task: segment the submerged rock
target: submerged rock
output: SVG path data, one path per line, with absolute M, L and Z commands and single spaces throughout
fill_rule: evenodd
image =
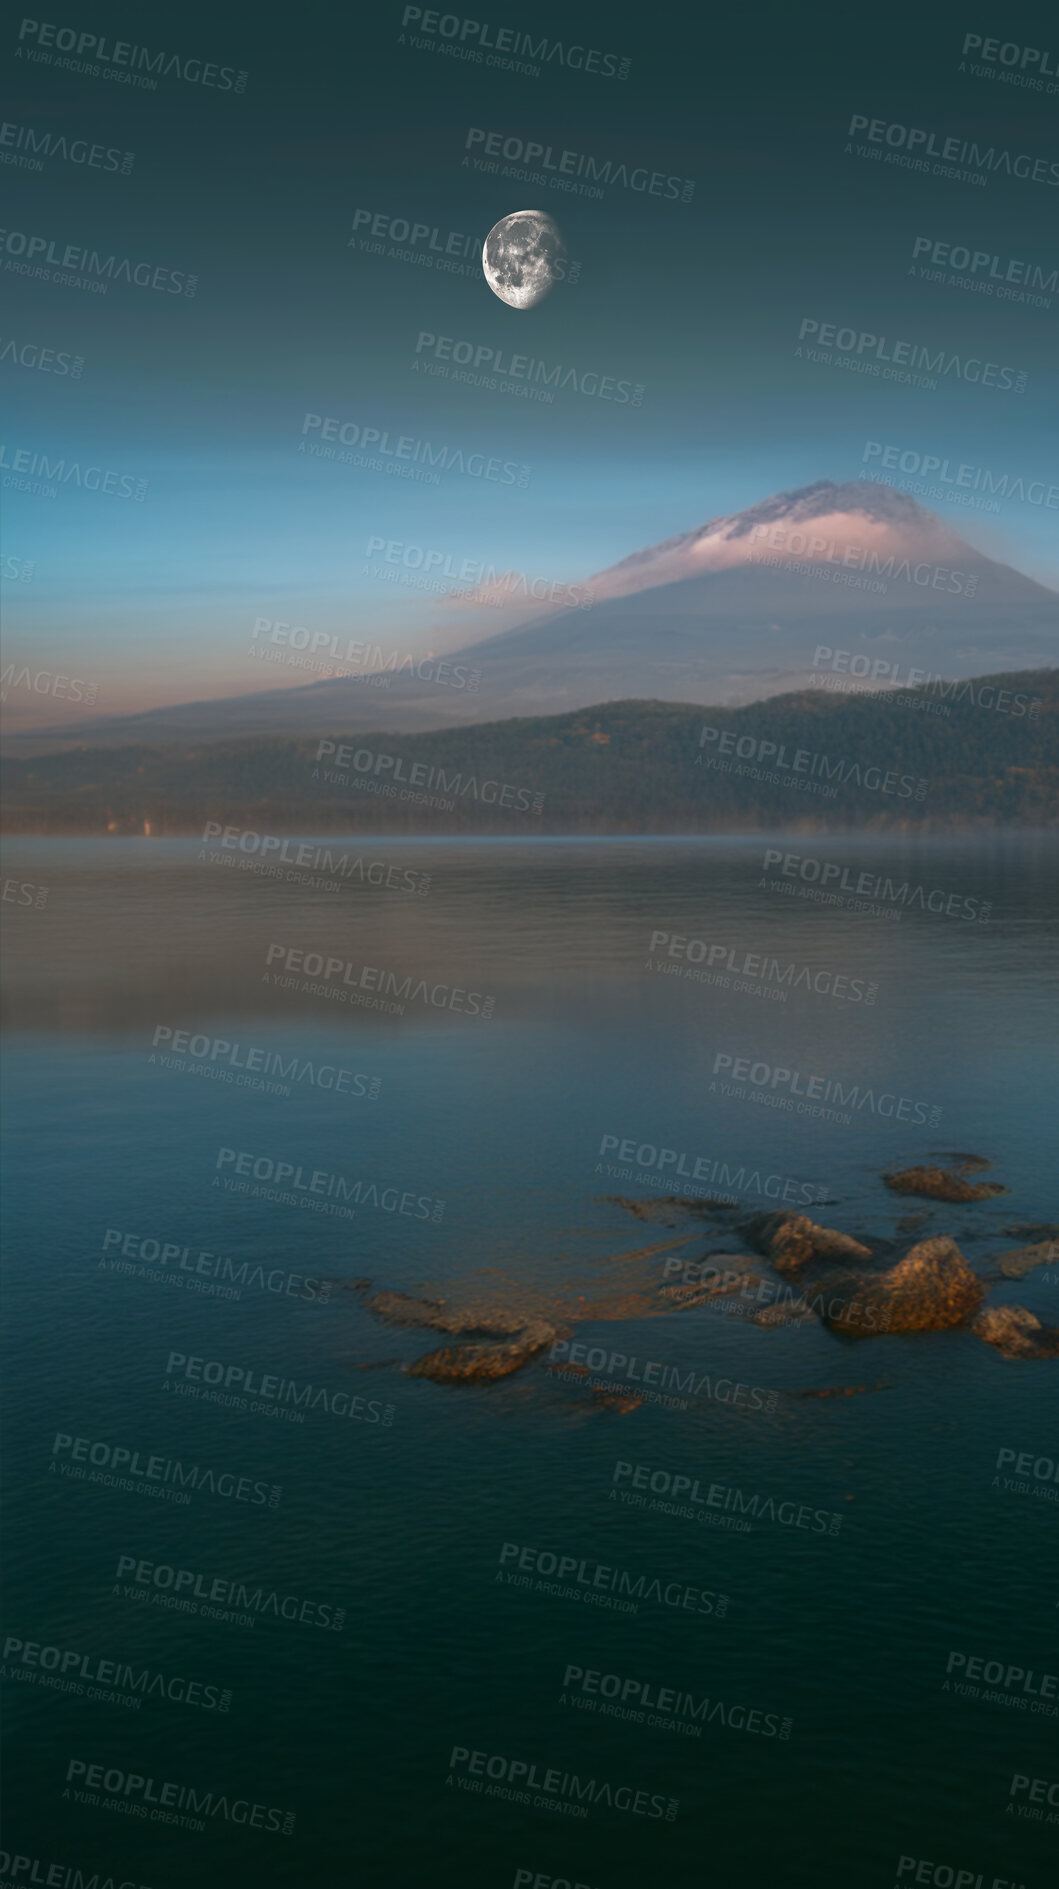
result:
M 786 1305 L 774 1304 L 752 1315 L 748 1322 L 763 1328 L 774 1328 L 811 1321 L 816 1314 L 807 1302 L 796 1302 Z
M 446 1299 L 419 1298 L 384 1288 L 365 1303 L 369 1311 L 388 1322 L 429 1328 L 461 1335 L 479 1334 L 510 1337 L 532 1322 L 520 1309 L 491 1300 L 473 1300 L 454 1305 Z
M 456 1318 L 443 1299 L 433 1300 L 413 1297 L 396 1291 L 381 1290 L 366 1302 L 368 1310 L 389 1322 L 419 1326 L 427 1326 L 442 1330 L 461 1331 L 467 1328 L 462 1318 Z
M 368 1311 L 390 1323 L 435 1329 L 456 1335 L 502 1340 L 446 1347 L 424 1355 L 406 1367 L 408 1375 L 428 1377 L 441 1383 L 488 1382 L 514 1373 L 562 1335 L 558 1326 L 520 1306 L 487 1299 L 472 1299 L 455 1306 L 445 1299 L 419 1298 L 390 1290 L 381 1290 L 366 1302 Z
M 839 1396 L 852 1396 L 877 1392 L 893 1387 L 887 1382 L 882 1381 L 873 1385 L 842 1386 L 838 1387 L 797 1389 L 788 1391 L 784 1394 L 793 1397 L 816 1398 L 822 1399 Z
M 1000 1275 L 1009 1278 L 1019 1278 L 1041 1266 L 1059 1261 L 1059 1240 L 1047 1239 L 1036 1244 L 1010 1250 L 995 1256 Z
M 821 1227 L 803 1215 L 780 1211 L 755 1215 L 738 1226 L 747 1243 L 771 1260 L 776 1270 L 787 1275 L 798 1274 L 813 1261 L 840 1261 L 872 1258 L 871 1249 L 853 1237 L 833 1229 Z
M 658 1297 L 677 1310 L 693 1309 L 715 1299 L 742 1293 L 747 1286 L 757 1286 L 764 1283 L 759 1276 L 751 1270 L 751 1262 L 743 1255 L 711 1254 L 701 1265 L 716 1276 L 664 1285 L 659 1288 Z M 726 1270 L 720 1272 L 721 1264 Z
M 930 1220 L 931 1216 L 928 1212 L 923 1211 L 902 1217 L 896 1223 L 896 1231 L 900 1234 L 913 1233 Z
M 952 1203 L 962 1203 L 982 1200 L 1006 1193 L 1008 1189 L 1002 1184 L 995 1182 L 972 1183 L 964 1179 L 962 1172 L 933 1166 L 917 1166 L 912 1168 L 883 1176 L 884 1183 L 890 1190 L 899 1194 L 924 1196 Z M 979 1157 L 962 1157 L 963 1170 L 989 1165 Z
M 588 1365 L 577 1363 L 560 1363 L 549 1366 L 549 1375 L 563 1382 L 571 1381 L 590 1390 L 594 1408 L 612 1409 L 620 1415 L 628 1414 L 643 1406 L 644 1399 L 632 1392 L 628 1392 L 615 1388 L 607 1379 L 597 1383 L 585 1382 L 593 1377 L 593 1371 Z
M 612 1410 L 621 1415 L 630 1414 L 643 1406 L 644 1400 L 632 1394 L 606 1391 L 603 1387 L 594 1387 L 593 1392 L 594 1401 L 597 1407 Z
M 1021 1306 L 1006 1306 L 987 1309 L 975 1322 L 974 1333 L 1009 1359 L 1045 1359 L 1059 1357 L 1059 1328 L 1045 1327 L 1033 1313 Z
M 668 1225 L 676 1224 L 682 1216 L 703 1217 L 710 1214 L 734 1210 L 732 1202 L 718 1196 L 701 1199 L 672 1196 L 639 1200 L 621 1196 L 601 1196 L 602 1200 L 609 1204 L 615 1204 L 642 1221 L 657 1222 Z
M 556 1327 L 537 1321 L 512 1334 L 508 1342 L 466 1345 L 444 1348 L 421 1357 L 407 1367 L 407 1375 L 425 1377 L 437 1382 L 463 1383 L 492 1381 L 510 1375 L 521 1368 L 559 1336 Z

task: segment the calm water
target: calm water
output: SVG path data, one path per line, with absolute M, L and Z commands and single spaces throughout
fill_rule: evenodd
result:
M 383 1325 L 340 1283 L 359 1279 L 427 1295 L 605 1292 L 615 1256 L 681 1236 L 601 1198 L 686 1192 L 659 1151 L 736 1182 L 749 1209 L 770 1177 L 815 1189 L 825 1224 L 890 1237 L 902 1216 L 956 1236 L 972 1263 L 1024 1242 L 1006 1229 L 1056 1218 L 1053 1005 L 1059 848 L 1039 837 L 910 845 L 856 838 L 775 845 L 993 907 L 987 925 L 908 908 L 898 922 L 781 894 L 803 882 L 762 868 L 768 840 L 586 843 L 327 842 L 333 852 L 395 868 L 390 887 L 347 876 L 336 890 L 226 866 L 193 841 L 16 842 L 6 848 L 6 877 L 49 890 L 44 907 L 6 902 L 8 1637 L 70 1653 L 65 1677 L 7 1654 L 9 1850 L 142 1884 L 507 1885 L 555 1878 L 602 1889 L 737 1883 L 756 1889 L 891 1889 L 902 1855 L 1045 1889 L 1059 1825 L 1006 1814 L 1012 1775 L 1059 1779 L 1057 1716 L 943 1689 L 952 1653 L 1056 1672 L 1056 1501 L 993 1486 L 1001 1448 L 1058 1458 L 1054 1366 L 1007 1362 L 968 1333 L 850 1343 L 811 1323 L 768 1328 L 706 1310 L 578 1324 L 575 1340 L 759 1391 L 732 1403 L 707 1394 L 621 1413 L 534 1366 L 496 1386 L 441 1387 L 398 1368 L 446 1341 L 430 1331 Z M 744 1534 L 609 1499 L 616 1462 L 670 1471 L 842 1518 L 836 1533 L 760 1521 Z M 174 1354 L 364 1398 L 361 1422 L 316 1405 L 299 1424 L 179 1392 Z M 610 1787 L 585 1818 L 449 1782 L 453 1747 L 518 1761 Z M 657 932 L 780 962 L 848 995 L 748 990 L 664 973 Z M 696 1737 L 575 1704 L 569 1666 L 723 1704 Z M 956 1150 L 989 1156 L 1009 1195 L 959 1209 L 892 1196 L 878 1174 Z M 92 1471 L 57 1434 L 229 1476 L 181 1505 L 53 1467 Z M 273 982 L 293 951 L 412 980 L 403 1016 L 373 1011 Z M 518 1548 L 598 1567 L 646 1577 L 635 1614 L 517 1585 Z M 847 1125 L 760 1103 L 777 1067 L 871 1091 Z M 204 1832 L 142 1816 L 129 1773 L 225 1799 L 233 1819 L 211 1813 Z M 312 1069 L 270 1091 L 206 1077 L 216 1039 Z M 193 1289 L 214 1275 L 115 1259 L 168 1245 L 247 1264 L 237 1299 Z M 198 1684 L 192 1705 L 155 1687 L 136 1708 L 90 1696 L 100 1661 Z M 213 1581 L 310 1602 L 304 1622 L 261 1611 L 252 1626 L 205 1613 Z M 996 1292 L 1059 1323 L 1059 1266 Z M 194 1573 L 197 1612 L 165 1606 L 153 1567 Z M 722 1223 L 705 1222 L 679 1256 L 741 1249 Z M 161 1060 L 179 1030 L 209 1041 L 177 1068 Z M 671 1601 L 691 1590 L 730 1597 L 723 1617 Z M 343 1196 L 336 1175 L 361 1195 L 351 1216 L 305 1209 Z M 794 1390 L 882 1384 L 872 1395 L 801 1399 Z M 109 1774 L 96 1802 L 77 1801 L 94 1764 Z M 744 1094 L 730 1093 L 740 1057 L 757 1066 Z M 349 1070 L 343 1093 L 318 1076 Z

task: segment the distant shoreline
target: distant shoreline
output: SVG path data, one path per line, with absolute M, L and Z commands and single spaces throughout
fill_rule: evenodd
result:
M 42 835 L 218 836 L 233 828 L 278 836 L 430 833 L 436 837 L 511 835 L 622 837 L 784 833 L 822 835 L 846 831 L 945 834 L 1059 826 L 1059 669 L 999 674 L 944 716 L 908 715 L 902 696 L 806 690 L 738 708 L 630 700 L 544 717 L 519 717 L 420 734 L 318 734 L 88 748 L 3 761 L 3 832 Z

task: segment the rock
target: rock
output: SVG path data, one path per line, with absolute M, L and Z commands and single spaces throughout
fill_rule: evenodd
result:
M 425 1355 L 407 1367 L 407 1375 L 426 1377 L 438 1382 L 460 1383 L 493 1381 L 511 1374 L 522 1368 L 539 1352 L 556 1340 L 558 1333 L 555 1327 L 542 1322 L 534 1322 L 514 1334 L 508 1342 L 448 1347 Z
M 1007 1359 L 1043 1359 L 1059 1357 L 1059 1328 L 1045 1328 L 1033 1313 L 1021 1306 L 1004 1306 L 985 1310 L 973 1325 L 975 1335 L 995 1348 Z
M 437 1329 L 457 1331 L 466 1329 L 465 1321 L 454 1322 L 446 1301 L 417 1298 L 391 1290 L 381 1290 L 365 1303 L 368 1310 L 391 1323 L 433 1327 Z
M 875 1275 L 827 1274 L 813 1286 L 822 1288 L 821 1318 L 830 1328 L 855 1338 L 952 1329 L 968 1323 L 984 1298 L 984 1286 L 951 1239 L 939 1236 L 914 1245 L 895 1266 Z M 839 1309 L 833 1310 L 837 1296 Z
M 510 1336 L 522 1329 L 525 1319 L 509 1308 L 485 1300 L 453 1306 L 445 1299 L 418 1298 L 390 1290 L 382 1290 L 367 1302 L 367 1309 L 387 1322 L 431 1328 L 456 1334 L 482 1334 Z
M 611 1409 L 620 1415 L 629 1414 L 642 1407 L 644 1400 L 631 1394 L 607 1392 L 600 1387 L 594 1387 L 593 1392 L 594 1401 L 597 1407 Z
M 644 1399 L 631 1393 L 613 1389 L 607 1381 L 585 1385 L 591 1392 L 594 1407 L 612 1409 L 619 1415 L 628 1414 L 643 1406 Z M 593 1376 L 592 1370 L 585 1364 L 558 1364 L 549 1365 L 549 1374 L 564 1382 L 572 1378 L 579 1384 Z
M 622 1196 L 601 1196 L 602 1201 L 617 1205 L 640 1220 L 671 1225 L 677 1223 L 682 1215 L 700 1217 L 720 1211 L 730 1211 L 732 1203 L 718 1197 L 696 1199 L 672 1196 L 637 1200 Z
M 953 1203 L 962 1203 L 990 1198 L 1008 1192 L 1007 1188 L 998 1182 L 972 1183 L 963 1179 L 960 1173 L 935 1166 L 918 1166 L 883 1177 L 884 1183 L 890 1190 L 900 1194 L 919 1195 Z M 964 1166 L 971 1165 L 970 1157 L 964 1157 Z M 976 1158 L 973 1166 L 987 1165 Z
M 815 1315 L 811 1307 L 802 1301 L 787 1305 L 771 1305 L 752 1315 L 748 1321 L 756 1326 L 767 1328 L 774 1328 L 811 1321 Z
M 1010 1278 L 1021 1278 L 1038 1267 L 1059 1261 L 1059 1240 L 1049 1239 L 1037 1244 L 1015 1249 L 993 1256 L 1002 1276 Z
M 758 1286 L 764 1282 L 749 1269 L 749 1262 L 744 1256 L 712 1255 L 703 1264 L 713 1269 L 718 1261 L 725 1263 L 725 1271 L 714 1278 L 664 1285 L 659 1288 L 658 1297 L 679 1310 L 693 1309 L 714 1299 L 741 1293 L 746 1285 Z
M 865 1385 L 821 1388 L 797 1389 L 786 1392 L 787 1396 L 813 1398 L 827 1398 L 839 1396 L 851 1396 L 876 1392 L 892 1387 L 888 1382 L 881 1381 L 873 1385 Z
M 422 1326 L 454 1334 L 489 1337 L 503 1342 L 473 1343 L 448 1347 L 424 1355 L 405 1368 L 408 1374 L 451 1383 L 488 1382 L 514 1373 L 562 1335 L 558 1326 L 517 1306 L 486 1299 L 467 1301 L 455 1307 L 444 1299 L 419 1298 L 384 1289 L 367 1302 L 367 1309 L 389 1323 Z
M 739 1231 L 750 1245 L 769 1258 L 777 1270 L 786 1275 L 797 1275 L 811 1261 L 871 1259 L 871 1249 L 857 1240 L 836 1230 L 820 1227 L 803 1215 L 778 1211 L 753 1216 L 739 1225 Z
M 1030 1223 L 1007 1226 L 1001 1230 L 1006 1235 L 1030 1242 L 1059 1239 L 1059 1225 L 1052 1223 Z

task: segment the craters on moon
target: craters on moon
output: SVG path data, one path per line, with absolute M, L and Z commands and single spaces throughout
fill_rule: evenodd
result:
M 531 308 L 543 299 L 561 277 L 567 250 L 558 226 L 547 212 L 532 209 L 512 213 L 500 220 L 489 233 L 483 247 L 482 262 L 484 275 L 494 293 L 509 306 L 519 309 Z

